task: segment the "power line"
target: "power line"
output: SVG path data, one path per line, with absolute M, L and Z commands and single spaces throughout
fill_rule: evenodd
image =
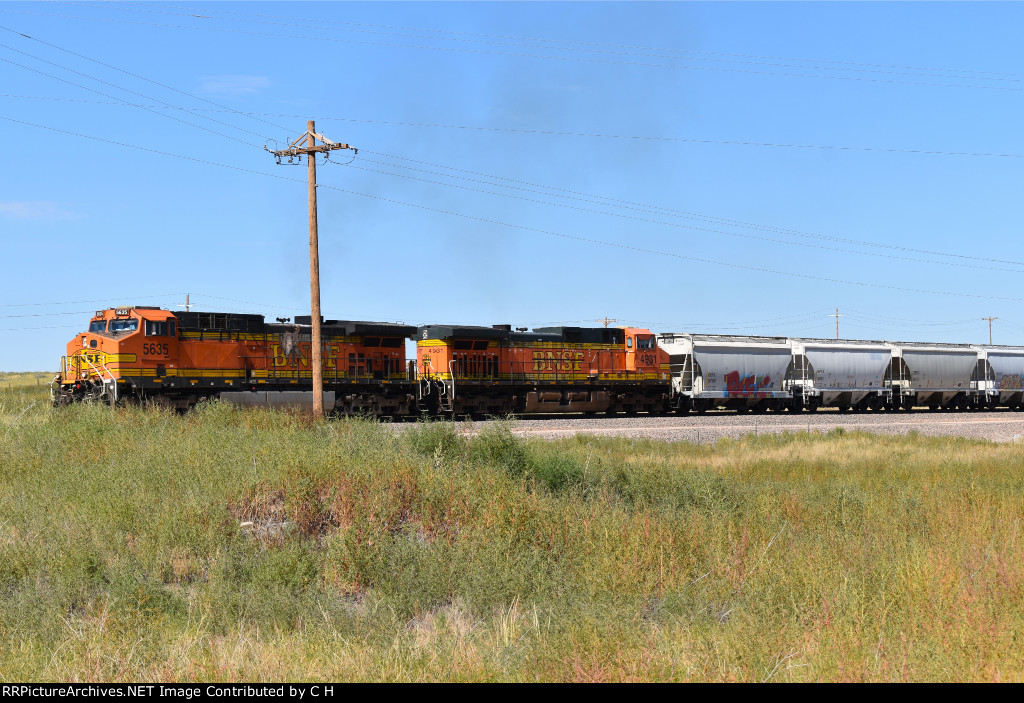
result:
M 586 57 L 545 55 L 443 46 L 432 46 L 328 37 L 274 33 L 191 25 L 179 25 L 131 20 L 10 9 L 0 6 L 0 12 L 30 15 L 57 17 L 79 20 L 97 21 L 200 31 L 207 31 L 276 38 L 296 39 L 304 41 L 321 41 L 391 48 L 409 48 L 433 51 L 447 51 L 480 55 L 488 55 L 604 64 L 682 70 L 692 70 L 799 78 L 829 79 L 870 83 L 937 87 L 968 88 L 1009 91 L 1024 91 L 1024 87 L 977 85 L 958 83 L 941 83 L 860 77 L 856 76 L 836 76 L 703 66 L 697 66 L 603 59 Z M 966 78 L 950 76 L 936 76 L 942 78 Z
M 822 282 L 922 294 L 1021 302 L 1024 298 L 1009 297 L 914 288 L 828 277 L 811 274 L 785 271 L 663 251 L 536 228 L 399 200 L 378 195 L 369 194 L 320 183 L 319 188 L 328 189 L 382 202 L 465 219 L 549 236 L 646 254 L 741 270 Z M 257 175 L 295 182 L 303 182 L 302 180 L 168 152 L 36 124 L 0 115 L 1 120 L 46 130 L 199 163 Z
M 170 297 L 179 297 L 182 293 L 172 293 L 168 294 L 154 294 L 138 296 L 134 295 L 130 296 L 109 296 L 105 298 L 97 299 L 70 301 L 63 301 L 39 303 L 1 303 L 0 307 L 23 307 L 54 306 L 91 303 L 107 303 L 113 299 L 125 300 L 130 299 L 146 299 Z
M 375 154 L 389 158 L 446 169 L 456 172 L 473 174 L 496 180 L 522 184 L 565 193 L 608 201 L 613 204 L 624 204 L 685 217 L 736 226 L 767 231 L 820 240 L 932 255 L 1020 266 L 1024 266 L 1024 262 L 988 258 L 907 247 L 898 245 L 825 235 L 725 218 L 641 203 L 599 195 L 592 194 L 551 186 L 463 169 L 364 149 L 364 153 Z
M 88 310 L 86 311 L 73 311 L 65 312 L 43 313 L 34 313 L 10 315 L 0 315 L 0 319 L 16 318 L 39 317 L 59 316 L 68 315 L 74 315 L 91 314 L 93 310 Z
M 676 210 L 659 206 L 631 203 L 631 207 L 626 207 L 626 209 L 641 209 L 644 211 L 661 211 L 672 214 L 672 216 L 678 216 L 703 220 L 707 220 L 719 222 L 735 226 L 794 235 L 794 236 L 847 243 L 863 246 L 891 249 L 938 256 L 942 256 L 997 263 L 1004 263 L 1024 266 L 1024 262 L 1018 262 L 980 257 L 927 250 L 916 249 L 907 247 L 856 240 L 808 233 L 776 227 L 744 222 L 695 213 Z M 622 205 L 618 205 L 613 203 L 629 203 L 630 201 L 612 198 L 606 196 L 592 195 L 566 189 L 536 184 L 532 184 L 537 187 L 591 197 L 610 201 L 614 207 L 625 207 Z M 838 249 L 830 247 L 818 247 L 768 238 L 756 237 L 748 237 L 746 238 L 760 239 L 766 241 L 797 245 L 798 246 L 810 246 L 813 248 L 821 248 L 835 251 L 875 256 L 882 256 L 866 252 L 851 252 L 847 250 Z M 991 267 L 982 267 L 965 265 L 948 262 L 920 261 L 922 260 L 905 257 L 901 257 L 883 256 L 885 258 L 892 258 L 901 260 L 914 261 L 925 263 L 932 263 L 945 265 L 964 266 L 971 268 L 980 268 L 989 270 L 1006 271 L 1010 271 L 1007 269 L 995 269 Z M 529 183 L 527 182 L 486 174 L 434 164 L 439 167 L 461 172 L 479 174 L 491 179 L 508 181 L 520 183 Z M 941 152 L 929 151 L 916 153 L 932 153 L 930 154 L 942 153 L 952 155 L 996 156 L 1010 156 L 1020 158 L 1024 157 L 1024 155 L 1008 154 L 970 154 L 966 152 Z M 375 163 L 412 170 L 421 170 L 405 166 L 370 160 L 365 160 L 371 163 Z M 776 144 L 772 146 L 797 146 L 803 148 L 833 148 L 854 149 L 854 147 L 816 147 L 804 145 L 782 145 Z M 60 98 L 50 98 L 31 96 L 22 96 L 0 95 L 0 97 L 21 97 L 39 99 L 68 100 Z M 120 101 L 112 103 L 98 103 L 101 104 L 126 105 L 145 108 L 147 106 L 141 106 L 129 102 Z M 380 154 L 391 158 L 415 161 L 404 157 L 385 154 Z M 434 175 L 444 175 L 445 177 L 458 178 L 465 180 L 475 180 L 461 177 L 435 173 Z M 408 178 L 411 177 L 398 174 L 389 174 L 385 172 L 377 171 L 374 172 Z M 608 135 L 589 135 L 577 133 L 571 133 L 577 136 L 610 136 Z M 747 236 L 731 233 L 719 232 L 730 236 L 745 237 Z M 182 108 L 173 105 L 167 105 L 174 109 L 186 110 Z M 233 111 L 243 115 L 248 115 L 248 113 Z M 705 229 L 702 231 L 716 232 L 716 230 L 709 230 Z M 438 183 L 437 181 L 433 181 L 425 180 L 425 182 Z M 645 137 L 624 137 L 627 138 L 647 138 Z M 555 197 L 561 197 L 566 198 L 567 196 L 556 195 Z M 482 129 L 500 129 L 498 128 L 479 128 Z M 372 151 L 367 150 L 367 153 L 377 153 Z M 586 199 L 584 202 L 593 202 Z M 527 130 L 514 130 L 517 131 L 529 131 Z M 572 199 L 580 200 L 578 198 L 567 198 Z M 546 204 L 556 205 L 551 202 Z M 87 101 L 75 101 L 78 102 L 89 102 Z M 702 228 L 691 228 L 700 230 Z M 730 143 L 740 143 L 738 142 L 727 142 Z M 427 162 L 416 162 L 419 163 L 429 163 Z M 507 195 L 503 197 L 512 197 Z M 336 119 L 344 119 L 342 118 L 333 118 Z M 411 124 L 409 123 L 400 123 L 403 124 Z M 664 138 L 667 139 L 675 139 L 673 138 Z M 451 185 L 449 184 L 440 184 L 443 185 Z M 537 191 L 528 191 L 531 192 L 539 192 Z M 187 122 L 184 124 L 192 124 Z
M 213 101 L 187 92 L 174 87 L 79 53 L 66 48 L 23 33 L 13 29 L 0 25 L 0 29 L 13 33 L 30 40 L 72 55 L 125 74 L 129 76 L 158 86 L 186 96 L 212 105 L 225 111 L 245 116 L 268 125 L 281 129 L 287 132 L 287 128 L 262 119 L 251 114 L 240 111 Z M 163 103 L 168 106 L 187 111 L 183 108 L 176 107 L 168 103 Z M 257 136 L 262 136 L 253 132 L 248 133 Z M 263 139 L 269 139 L 263 135 Z
M 494 39 L 509 39 L 520 42 L 542 42 L 555 45 L 540 47 L 545 50 L 586 52 L 612 55 L 685 61 L 711 61 L 725 63 L 817 70 L 858 72 L 931 78 L 1024 82 L 1020 74 L 951 69 L 915 67 L 808 59 L 803 59 L 658 48 L 501 35 L 490 35 L 449 32 L 445 30 L 372 25 L 342 22 L 346 27 L 325 27 L 322 20 L 312 20 L 209 9 L 199 10 L 184 8 L 188 13 L 179 13 L 155 10 L 134 3 L 120 9 L 144 13 L 220 21 L 293 27 L 312 30 L 339 31 L 451 42 L 457 42 L 516 47 L 529 46 Z M 298 21 L 305 24 L 295 24 L 279 21 L 235 19 L 213 16 L 213 13 Z M 453 36 L 425 36 L 406 32 L 427 32 L 435 34 L 460 34 L 464 36 L 487 37 L 482 39 Z M 974 76 L 944 75 L 941 71 L 976 74 Z M 546 56 L 541 58 L 571 60 L 578 57 Z M 416 47 L 418 48 L 460 50 L 456 47 Z M 678 66 L 700 70 L 703 66 Z M 818 78 L 841 78 L 845 76 L 826 76 Z M 808 64 L 835 64 L 835 66 L 807 65 Z M 198 15 L 194 12 L 208 12 L 212 14 Z M 696 54 L 696 56 L 681 56 L 677 54 Z
M 748 146 L 772 148 L 787 148 L 807 150 L 822 150 L 969 157 L 1023 159 L 1024 154 L 1008 152 L 947 151 L 931 149 L 915 149 L 891 147 L 874 147 L 838 145 L 804 144 L 780 142 L 764 142 L 745 140 L 724 140 L 648 135 L 631 135 L 499 127 L 420 122 L 411 122 L 338 117 L 317 117 L 321 120 L 381 125 L 496 132 L 603 139 L 650 141 L 737 146 Z M 0 97 L 85 103 L 104 105 L 137 105 L 126 101 L 109 102 L 42 96 L 31 96 L 0 93 Z M 299 118 L 303 116 L 280 113 L 248 112 L 227 109 L 223 112 L 231 112 L 256 119 L 258 115 L 287 118 Z M 188 109 L 169 105 L 167 107 L 188 112 L 213 111 L 205 108 Z
M 565 208 L 583 212 L 627 219 L 651 224 L 688 229 L 705 233 L 814 249 L 920 263 L 932 264 L 1015 273 L 1024 273 L 1020 270 L 976 265 L 954 262 L 932 261 L 875 252 L 859 251 L 803 242 L 795 242 L 767 237 L 670 222 L 620 213 L 608 212 L 561 203 L 555 203 L 511 194 L 485 190 L 406 175 L 351 165 L 350 167 L 369 172 L 455 188 L 488 195 L 494 195 L 527 202 Z M 434 173 L 434 175 L 456 178 L 460 177 Z M 636 210 L 641 208 L 628 208 Z
M 199 9 L 164 3 L 149 3 L 148 7 L 163 7 L 208 13 L 248 16 L 342 25 L 378 29 L 395 29 L 405 31 L 425 31 L 462 36 L 491 38 L 585 46 L 609 46 L 617 48 L 650 51 L 776 60 L 809 63 L 828 63 L 847 66 L 926 71 L 946 71 L 987 74 L 997 76 L 1024 76 L 1024 74 L 949 68 L 926 67 L 858 62 L 824 59 L 809 59 L 789 57 L 698 50 L 640 46 L 634 45 L 522 36 L 449 30 L 438 28 L 423 28 L 403 26 L 371 24 L 321 18 L 314 20 L 292 17 L 224 10 L 217 8 L 207 8 Z M 138 4 L 119 2 L 103 2 L 104 5 L 127 5 L 138 11 Z
M 721 140 L 665 136 L 633 135 L 513 128 L 414 122 L 376 120 L 336 117 L 322 117 L 318 119 L 371 124 L 482 131 L 592 138 L 724 145 L 821 150 L 954 156 L 1009 158 L 1024 158 L 1024 154 L 992 152 L 951 151 L 881 147 L 866 147 L 835 145 L 822 145 L 779 142 L 764 142 L 745 140 Z
M 69 324 L 67 325 L 43 326 L 31 327 L 9 328 L 0 328 L 0 331 L 27 331 L 32 330 L 55 329 L 80 329 L 80 326 L 76 324 L 74 325 Z
M 124 101 L 127 104 L 166 118 L 171 120 L 176 121 L 249 146 L 260 147 L 232 136 L 181 119 L 135 103 Z M 79 88 L 87 91 L 96 93 L 116 100 L 117 98 L 101 91 L 76 83 L 4 58 L 0 57 L 0 62 L 7 63 L 24 69 Z M 44 62 L 64 69 L 77 74 L 92 78 L 73 70 L 36 57 L 31 57 Z M 18 53 L 30 56 L 30 55 L 2 44 L 0 44 L 0 47 L 9 49 Z M 115 86 L 122 90 L 129 92 L 134 92 L 129 90 Z M 106 82 L 93 78 L 93 80 L 97 80 L 102 83 Z M 142 96 L 152 100 L 147 96 Z

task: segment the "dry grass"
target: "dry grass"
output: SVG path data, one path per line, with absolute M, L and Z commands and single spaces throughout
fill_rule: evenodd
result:
M 44 391 L 30 387 L 0 392 L 0 675 L 2 680 L 629 680 L 1021 680 L 1024 676 L 1024 535 L 1024 446 L 946 438 L 886 437 L 842 433 L 751 437 L 710 446 L 580 437 L 552 442 L 521 440 L 502 425 L 467 440 L 445 423 L 424 425 L 398 437 L 376 424 L 358 421 L 314 423 L 301 416 L 210 405 L 182 417 L 154 410 L 77 407 L 55 412 L 46 407 Z
M 25 388 L 40 388 L 48 387 L 50 382 L 54 376 L 54 372 L 0 372 L 0 390 L 5 390 Z

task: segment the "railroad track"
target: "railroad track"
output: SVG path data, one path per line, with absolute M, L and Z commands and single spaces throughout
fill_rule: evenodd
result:
M 603 436 L 621 436 L 675 441 L 708 442 L 723 437 L 737 437 L 749 434 L 792 432 L 827 432 L 839 428 L 849 431 L 865 431 L 880 434 L 906 434 L 913 431 L 931 436 L 957 436 L 998 441 L 1014 441 L 1024 436 L 1024 414 L 1001 412 L 974 414 L 922 412 L 904 415 L 818 413 L 814 415 L 728 415 L 695 417 L 663 416 L 641 416 L 610 418 L 529 418 L 516 421 L 512 431 L 519 436 L 558 438 L 580 434 Z M 479 433 L 492 422 L 487 420 L 464 424 L 463 432 L 470 435 Z

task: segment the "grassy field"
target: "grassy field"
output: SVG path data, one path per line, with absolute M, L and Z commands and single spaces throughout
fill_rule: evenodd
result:
M 762 436 L 704 446 L 586 437 L 547 442 L 518 439 L 503 425 L 466 440 L 449 423 L 426 424 L 400 436 L 367 421 L 312 422 L 300 415 L 208 405 L 181 417 L 157 410 L 81 407 L 50 411 L 44 389 L 27 384 L 0 393 L 0 680 L 628 680 L 1024 680 L 1024 446 L 953 439 L 852 434 Z
M 4 390 L 28 388 L 36 387 L 41 389 L 48 387 L 50 382 L 54 376 L 54 372 L 0 372 L 0 391 Z

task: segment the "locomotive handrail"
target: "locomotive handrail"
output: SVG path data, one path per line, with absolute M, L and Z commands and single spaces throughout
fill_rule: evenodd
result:
M 51 402 L 56 402 L 56 393 L 55 386 L 62 377 L 62 373 L 56 373 L 49 385 L 50 396 Z M 63 362 L 64 357 L 62 357 Z
M 102 368 L 110 377 L 109 381 L 112 389 L 111 393 L 112 397 L 112 404 L 115 404 L 117 400 L 117 385 L 116 380 L 113 375 L 106 366 L 104 362 L 100 364 Z M 104 388 L 106 388 L 108 379 L 106 379 L 100 371 L 87 357 L 83 355 L 79 358 L 83 358 L 96 373 L 103 383 Z
M 456 363 L 454 359 L 449 362 L 449 369 L 451 381 L 451 392 L 450 396 L 454 402 L 456 387 L 455 380 L 455 373 L 453 365 Z

